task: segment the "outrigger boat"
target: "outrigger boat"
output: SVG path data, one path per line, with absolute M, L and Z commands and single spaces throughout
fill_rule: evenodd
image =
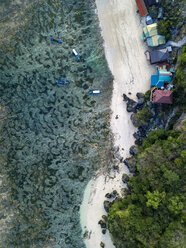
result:
M 60 86 L 64 86 L 70 83 L 70 82 L 63 78 L 58 79 L 60 80 L 56 80 L 57 85 Z
M 97 95 L 101 94 L 101 91 L 98 89 L 92 89 L 94 90 L 90 90 L 89 93 L 91 95 Z
M 72 49 L 72 54 L 75 59 L 80 60 L 80 54 L 78 50 L 74 49 Z
M 62 44 L 62 40 L 52 36 L 50 36 L 51 42 L 54 43 L 58 44 Z

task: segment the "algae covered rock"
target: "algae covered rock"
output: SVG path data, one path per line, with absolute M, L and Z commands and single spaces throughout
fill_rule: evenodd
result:
M 104 201 L 104 208 L 107 213 L 109 212 L 109 208 L 111 207 L 112 203 L 113 202 L 108 201 Z
M 102 228 L 106 228 L 106 224 L 105 221 L 101 220 L 100 219 L 98 223 L 101 227 Z
M 136 172 L 136 165 L 137 161 L 135 157 L 133 156 L 124 160 L 124 164 L 128 167 L 130 173 L 132 173 Z
M 141 124 L 141 122 L 138 117 L 137 113 L 133 113 L 130 118 L 132 122 L 135 127 L 139 127 Z
M 128 175 L 124 173 L 122 176 L 122 179 L 123 183 L 127 183 L 129 180 L 129 176 Z
M 104 248 L 105 246 L 105 245 L 102 241 L 100 244 L 100 247 Z
M 129 151 L 131 155 L 137 155 L 138 151 L 138 150 L 137 146 L 133 146 L 135 145 L 131 146 Z

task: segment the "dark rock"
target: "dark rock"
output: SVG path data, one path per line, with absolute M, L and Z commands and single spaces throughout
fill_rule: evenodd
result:
M 136 131 L 133 135 L 135 139 L 139 139 L 140 137 L 139 133 L 137 132 Z
M 98 224 L 102 227 L 100 228 L 106 228 L 106 224 L 103 220 L 99 220 Z
M 124 160 L 124 164 L 128 167 L 130 173 L 134 173 L 136 170 L 136 166 L 137 160 L 133 157 L 129 158 Z
M 104 196 L 109 199 L 114 198 L 118 195 L 117 191 L 115 189 L 112 193 L 108 193 Z
M 104 201 L 104 208 L 107 213 L 109 212 L 109 208 L 111 207 L 112 203 L 108 201 Z
M 142 93 L 137 93 L 136 95 L 138 99 L 145 98 L 145 95 Z
M 123 99 L 124 101 L 128 101 L 129 98 L 128 98 L 126 94 L 123 94 Z
M 138 110 L 142 110 L 145 104 L 145 99 L 144 98 L 140 98 L 142 99 L 138 100 L 136 108 Z
M 125 102 L 126 100 L 127 104 L 127 110 L 128 112 L 132 112 L 136 113 L 137 110 L 141 110 L 144 107 L 145 103 L 145 98 L 144 94 L 140 93 L 137 93 L 138 101 L 138 102 L 135 101 L 126 96 L 126 94 L 123 94 L 123 98 Z
M 129 180 L 129 176 L 127 174 L 123 174 L 122 177 L 122 179 L 123 183 L 127 183 Z
M 138 118 L 136 113 L 133 113 L 130 118 L 132 122 L 135 127 L 139 127 L 141 124 L 141 122 Z
M 137 155 L 138 151 L 136 146 L 131 146 L 129 151 L 131 155 Z
M 113 168 L 113 169 L 118 171 L 119 170 L 119 166 L 118 165 L 114 165 Z
M 110 193 L 108 193 L 104 196 L 109 199 L 113 197 L 112 196 Z
M 146 138 L 148 129 L 149 128 L 145 125 L 141 125 L 138 129 L 137 134 L 141 137 Z
M 115 190 L 111 193 L 115 196 L 119 195 L 118 194 L 116 190 Z
M 135 145 L 140 146 L 142 145 L 143 140 L 140 138 L 135 140 Z
M 130 112 L 136 112 L 136 108 L 138 103 L 131 99 L 129 99 L 127 103 L 127 111 Z
M 115 197 L 119 195 L 117 191 L 115 189 L 112 193 L 113 197 Z
M 108 218 L 106 215 L 102 215 L 102 219 L 106 222 L 107 222 Z
M 129 162 L 126 158 L 124 161 L 124 164 L 128 167 L 129 166 Z
M 106 229 L 103 229 L 102 232 L 104 235 L 106 233 Z
M 104 248 L 105 246 L 105 245 L 102 241 L 100 244 L 100 247 Z

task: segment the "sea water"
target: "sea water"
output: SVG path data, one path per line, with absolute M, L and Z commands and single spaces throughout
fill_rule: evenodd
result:
M 0 128 L 0 244 L 0 248 L 15 247 L 22 248 L 31 247 L 80 248 L 84 247 L 79 218 L 79 209 L 86 184 L 98 168 L 108 165 L 112 157 L 111 151 L 112 145 L 109 127 L 109 108 L 112 89 L 112 77 L 105 60 L 100 33 L 99 25 L 95 12 L 95 2 L 91 0 L 1 0 L 0 5 Z M 50 35 L 63 39 L 62 45 L 50 43 Z M 64 86 L 57 85 L 55 81 L 61 77 L 67 79 L 70 83 Z M 102 94 L 98 96 L 91 96 L 88 92 L 92 89 L 100 89 Z M 80 52 L 80 61 L 76 60 L 71 53 L 73 48 Z

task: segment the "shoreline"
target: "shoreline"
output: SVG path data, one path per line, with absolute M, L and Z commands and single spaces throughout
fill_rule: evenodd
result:
M 150 87 L 150 75 L 154 72 L 155 68 L 153 66 L 149 65 L 144 54 L 146 49 L 145 45 L 141 39 L 142 29 L 140 22 L 140 18 L 136 13 L 137 8 L 135 0 L 121 2 L 118 0 L 96 0 L 97 11 L 101 29 L 101 33 L 104 40 L 104 49 L 108 65 L 114 77 L 112 98 L 111 103 L 111 128 L 114 138 L 114 146 L 118 151 L 121 158 L 124 159 L 129 155 L 129 149 L 134 143 L 134 139 L 133 134 L 136 130 L 130 119 L 131 114 L 126 111 L 126 104 L 123 100 L 122 94 L 124 93 L 135 101 L 136 99 L 136 93 L 139 92 L 145 93 Z M 118 193 L 126 186 L 121 179 L 123 173 L 130 175 L 128 169 L 123 163 L 118 162 L 119 164 L 119 172 L 113 171 L 110 174 L 102 173 L 98 171 L 94 179 L 89 182 L 85 190 L 84 197 L 80 210 L 81 224 L 83 230 L 83 234 L 86 230 L 89 236 L 84 240 L 87 248 L 94 248 L 100 246 L 101 241 L 105 244 L 105 248 L 114 248 L 108 231 L 107 229 L 106 234 L 102 234 L 100 225 L 98 223 L 102 216 L 106 214 L 103 205 L 104 200 L 109 200 L 105 198 L 105 193 L 110 193 L 116 189 Z

